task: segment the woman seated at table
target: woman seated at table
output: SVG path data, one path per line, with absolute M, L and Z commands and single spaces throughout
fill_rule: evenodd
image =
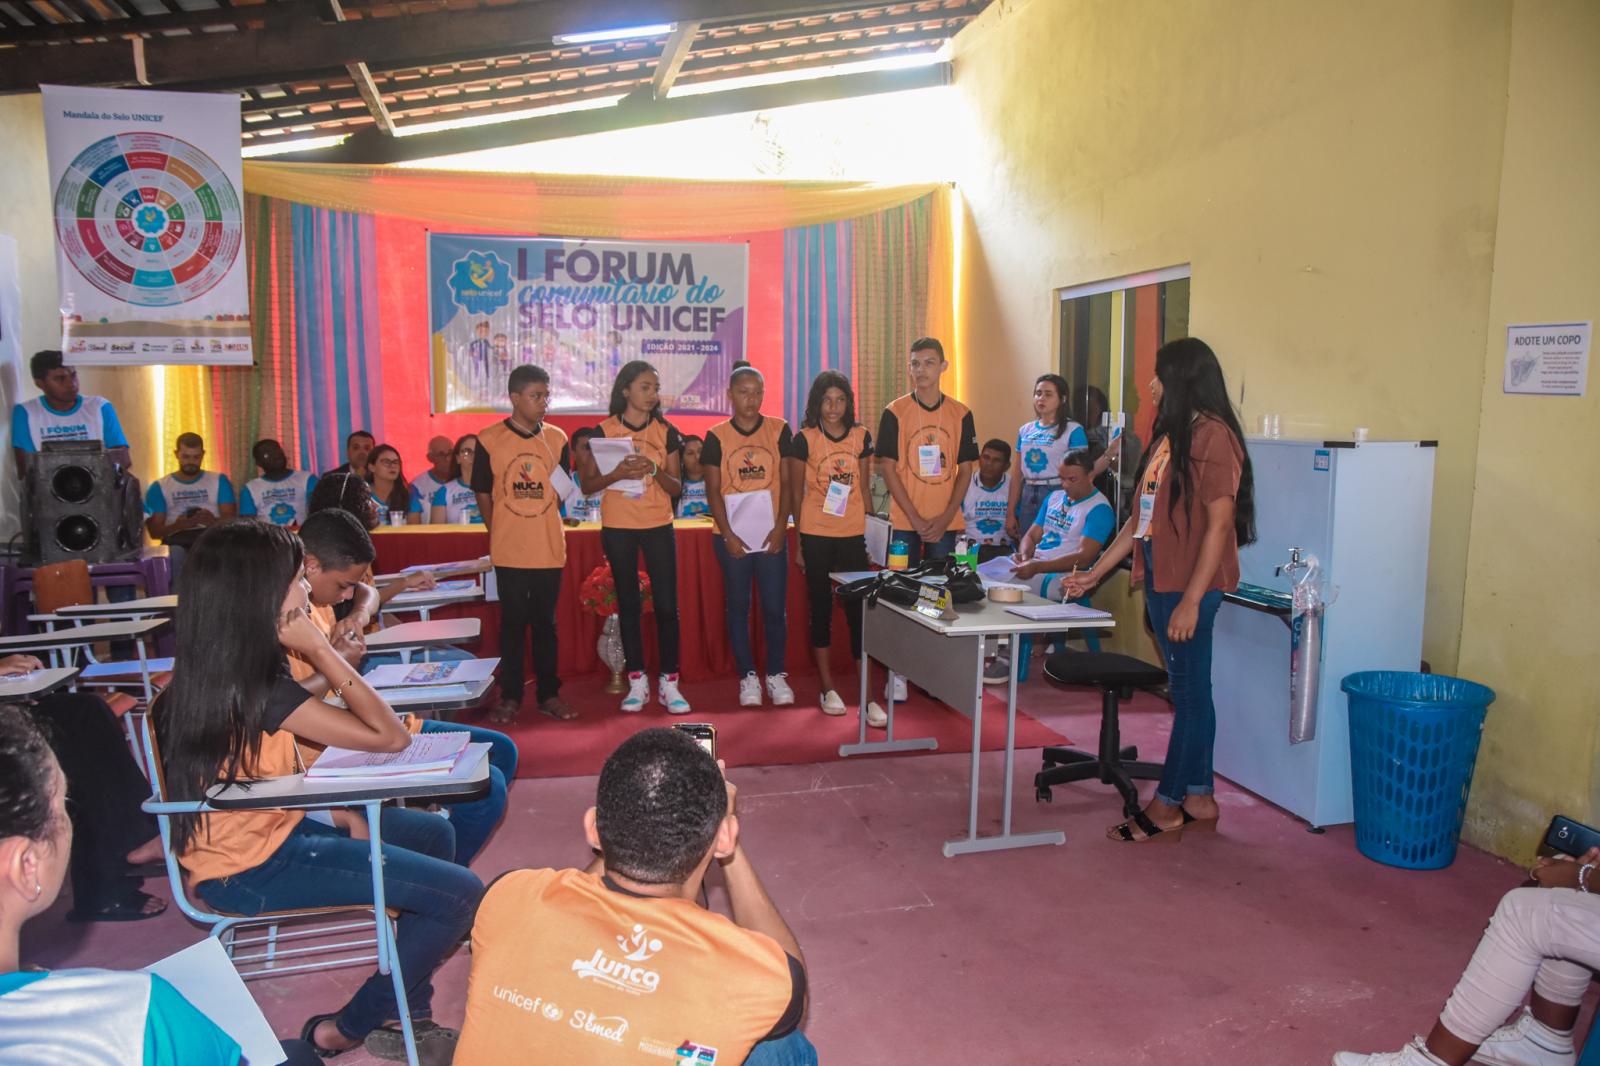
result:
M 88 969 L 49 971 L 20 969 L 20 934 L 23 924 L 51 908 L 59 894 L 76 837 L 68 812 L 66 776 L 37 724 L 18 707 L 3 704 L 0 708 L 0 1060 L 9 1063 L 115 1062 L 151 1066 L 237 1066 L 240 1046 L 163 979 L 146 973 Z M 317 1060 L 302 1042 L 283 1043 L 289 1066 L 304 1066 Z
M 390 708 L 344 660 L 310 618 L 300 541 L 286 530 L 254 520 L 219 523 L 200 538 L 186 563 L 185 588 L 176 617 L 176 659 L 173 684 L 158 698 L 152 713 L 171 799 L 201 799 L 214 784 L 280 776 L 299 770 L 295 739 L 371 752 L 400 752 L 411 736 Z M 196 896 L 220 912 L 251 915 L 274 910 L 369 903 L 373 900 L 368 845 L 294 810 L 268 809 L 174 817 L 172 839 Z M 483 887 L 477 876 L 453 861 L 456 832 L 448 820 L 422 810 L 385 808 L 382 823 L 386 904 L 400 912 L 396 926 L 397 952 L 424 1061 L 447 1061 L 457 1034 L 432 1024 L 430 975 L 469 930 Z M 389 976 L 375 972 L 340 1011 L 310 1018 L 301 1035 L 326 1056 L 365 1042 L 370 1053 L 387 1060 L 404 1058 L 393 990 Z M 342 709 L 311 695 L 290 677 L 285 652 L 300 654 L 333 683 L 329 691 L 347 705 Z
M 143 865 L 162 858 L 155 820 L 140 808 L 149 793 L 149 784 L 131 754 L 123 728 L 106 703 L 92 693 L 60 691 L 44 697 L 30 707 L 32 716 L 49 741 L 65 776 L 73 831 L 71 845 L 72 910 L 67 914 L 68 921 L 134 921 L 158 916 L 166 910 L 166 901 L 141 890 Z M 0 678 L 19 676 L 45 667 L 31 654 L 0 657 Z

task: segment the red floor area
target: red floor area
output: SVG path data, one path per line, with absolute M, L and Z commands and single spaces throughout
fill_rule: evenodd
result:
M 737 769 L 743 827 L 752 857 L 804 947 L 813 983 L 807 1030 L 827 1064 L 976 1064 L 1321 1066 L 1335 1049 L 1393 1049 L 1432 1021 L 1501 894 L 1521 880 L 1518 869 L 1469 848 L 1445 871 L 1415 874 L 1376 865 L 1357 854 L 1348 826 L 1317 836 L 1279 810 L 1223 784 L 1221 833 L 1168 846 L 1121 847 L 1102 839 L 1119 806 L 1108 787 L 1085 783 L 1057 789 L 1052 805 L 1034 804 L 1029 786 L 1038 754 L 1018 755 L 1018 830 L 1065 829 L 1065 846 L 945 859 L 938 846 L 965 831 L 968 756 L 954 754 Z M 578 820 L 593 798 L 593 778 L 521 780 L 511 789 L 511 816 L 475 866 L 485 881 L 514 866 L 572 864 L 586 859 Z M 65 925 L 65 901 L 26 928 L 23 961 L 46 965 L 138 966 L 194 941 L 198 934 L 176 911 L 138 926 Z M 292 1035 L 310 1013 L 337 1008 L 362 975 L 354 970 L 251 984 L 278 1032 Z M 1034 683 L 1025 692 L 1032 714 L 1081 741 L 1094 737 L 1098 712 L 1094 694 L 1064 695 Z M 1170 722 L 1163 703 L 1141 695 L 1125 713 L 1126 737 L 1159 754 Z M 446 1023 L 459 1021 L 469 959 L 458 953 L 436 976 L 438 1016 Z M 985 754 L 982 823 L 991 830 L 998 820 L 1001 756 Z M 368 1061 L 359 1051 L 337 1061 L 360 1066 Z

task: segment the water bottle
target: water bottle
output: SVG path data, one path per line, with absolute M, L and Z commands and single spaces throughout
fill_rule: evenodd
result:
M 906 570 L 909 566 L 909 545 L 907 541 L 901 538 L 896 538 L 890 545 L 887 560 L 888 568 L 892 570 Z

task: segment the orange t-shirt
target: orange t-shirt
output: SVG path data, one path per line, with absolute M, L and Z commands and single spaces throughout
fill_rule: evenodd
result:
M 631 498 L 618 491 L 606 490 L 601 493 L 601 522 L 604 527 L 627 529 L 649 529 L 671 524 L 674 516 L 672 500 L 655 478 L 647 478 L 644 496 Z M 678 451 L 681 446 L 681 438 L 677 430 L 664 420 L 652 419 L 643 427 L 635 428 L 618 416 L 612 416 L 601 422 L 598 428 L 608 438 L 632 437 L 638 453 L 661 467 L 665 466 L 668 453 Z
M 791 456 L 804 462 L 803 495 L 798 508 L 798 529 L 803 534 L 834 537 L 859 536 L 864 534 L 868 485 L 859 483 L 860 459 L 873 454 L 871 435 L 864 425 L 858 424 L 849 429 L 842 439 L 834 440 L 821 427 L 805 427 L 794 437 Z M 834 483 L 846 486 L 849 491 L 842 516 L 829 514 L 823 509 L 830 487 Z
M 459 1066 L 498 1066 L 505 1063 L 649 1063 L 665 1059 L 686 1063 L 742 1063 L 756 1042 L 794 1029 L 805 1006 L 805 970 L 776 943 L 690 901 L 637 896 L 584 871 L 542 869 L 511 872 L 493 883 L 479 906 L 472 934 L 472 962 L 464 1021 L 454 1060 Z
M 564 566 L 566 555 L 559 497 L 549 480 L 555 468 L 571 473 L 567 435 L 560 429 L 545 422 L 536 433 L 526 434 L 506 419 L 478 433 L 479 447 L 473 467 L 472 489 L 492 496 L 490 523 L 490 559 L 495 565 L 525 569 L 558 569 Z
M 736 425 L 731 418 L 708 428 L 701 456 L 702 465 L 718 467 L 720 474 L 720 492 L 722 496 L 766 490 L 770 495 L 775 518 L 780 504 L 782 459 L 789 453 L 792 436 L 789 426 L 783 419 L 763 416 L 759 424 L 748 433 Z
M 875 444 L 876 457 L 897 463 L 898 476 L 915 509 L 925 518 L 943 513 L 950 504 L 954 480 L 961 464 L 978 460 L 980 450 L 970 409 L 954 398 L 943 395 L 933 408 L 924 407 L 912 392 L 891 401 L 883 413 Z M 911 520 L 899 504 L 891 499 L 891 523 L 895 529 L 911 529 Z M 946 530 L 964 530 L 964 518 L 958 506 Z

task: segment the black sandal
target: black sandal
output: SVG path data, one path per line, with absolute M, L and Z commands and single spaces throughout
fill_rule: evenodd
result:
M 316 1028 L 324 1021 L 333 1020 L 338 1017 L 338 1012 L 315 1015 L 309 1019 L 302 1028 L 300 1039 L 309 1046 L 320 1059 L 331 1059 L 364 1045 L 359 1041 L 346 1048 L 340 1049 L 328 1049 L 317 1043 L 314 1037 Z
M 75 923 L 104 922 L 132 922 L 158 917 L 167 910 L 167 901 L 141 891 L 134 891 L 116 902 L 90 911 L 75 909 L 66 914 L 67 921 Z M 161 905 L 153 910 L 145 910 L 152 900 Z
M 1111 829 L 1117 836 L 1109 838 L 1121 843 L 1170 842 L 1181 841 L 1183 825 L 1167 829 L 1157 826 L 1142 809 L 1135 812 L 1130 819 L 1119 824 Z M 1144 836 L 1135 836 L 1131 825 L 1137 828 Z

